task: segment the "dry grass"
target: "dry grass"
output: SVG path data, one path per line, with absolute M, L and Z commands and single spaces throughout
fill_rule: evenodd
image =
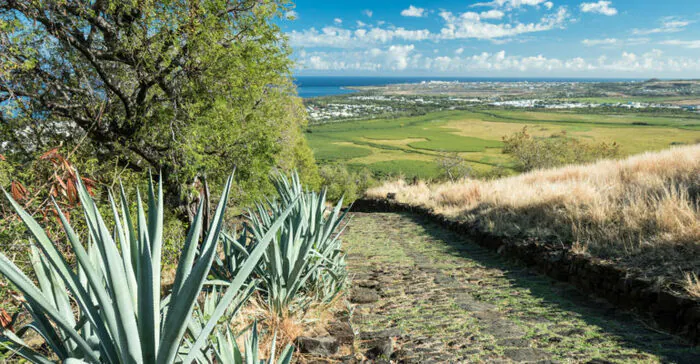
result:
M 696 271 L 700 264 L 700 145 L 673 148 L 662 152 L 640 154 L 624 160 L 606 160 L 592 164 L 535 171 L 512 177 L 489 181 L 465 180 L 460 182 L 429 185 L 421 183 L 412 186 L 401 180 L 387 183 L 367 192 L 368 197 L 383 198 L 389 193 L 396 193 L 396 199 L 400 202 L 432 208 L 436 212 L 458 220 L 474 222 L 482 229 L 503 236 L 534 237 L 548 241 L 556 241 L 604 259 L 610 259 L 653 277 L 674 277 L 674 282 L 685 282 L 684 272 Z
M 685 287 L 686 291 L 692 296 L 696 297 L 700 297 L 700 279 L 697 274 L 693 272 L 691 274 L 690 272 L 685 274 L 685 280 L 686 278 Z

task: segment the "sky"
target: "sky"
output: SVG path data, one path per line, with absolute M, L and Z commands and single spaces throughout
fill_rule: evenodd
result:
M 298 0 L 279 23 L 293 49 L 297 75 L 394 76 L 415 76 L 432 75 L 478 77 L 539 77 L 700 78 L 700 0 L 495 0 L 488 2 L 435 0 L 431 1 L 377 0 L 330 1 L 326 0 Z

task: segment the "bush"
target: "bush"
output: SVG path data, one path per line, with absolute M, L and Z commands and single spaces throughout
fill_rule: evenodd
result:
M 328 165 L 323 165 L 320 169 L 319 174 L 321 175 L 322 185 L 326 186 L 327 192 L 327 198 L 331 201 L 338 201 L 342 198 L 345 203 L 349 204 L 353 202 L 364 195 L 365 191 L 376 184 L 373 174 L 368 169 L 364 168 L 356 171 L 352 171 L 342 164 L 332 164 Z
M 521 131 L 509 136 L 503 136 L 504 147 L 503 152 L 511 155 L 515 158 L 520 170 L 525 171 L 550 168 L 570 164 L 579 164 L 591 162 L 602 159 L 618 157 L 620 153 L 619 146 L 616 142 L 608 143 L 604 142 L 596 143 L 590 143 L 568 137 L 565 131 L 547 138 L 540 138 L 534 137 L 527 132 L 526 126 Z

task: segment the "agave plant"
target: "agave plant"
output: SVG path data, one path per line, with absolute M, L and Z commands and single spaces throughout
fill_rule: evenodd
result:
M 284 349 L 280 355 L 279 359 L 275 362 L 276 336 L 274 337 L 270 346 L 270 356 L 267 361 L 260 359 L 259 350 L 259 334 L 257 328 L 257 322 L 254 322 L 251 334 L 245 338 L 244 351 L 241 351 L 230 328 L 228 326 L 224 333 L 218 333 L 214 346 L 215 356 L 220 363 L 224 363 L 269 364 L 287 364 L 291 363 L 293 355 L 293 346 L 289 345 Z
M 283 174 L 275 175 L 272 179 L 280 199 L 256 204 L 256 210 L 249 212 L 251 234 L 254 242 L 253 247 L 257 249 L 257 243 L 264 236 L 268 235 L 274 224 L 288 208 L 293 209 L 286 217 L 283 227 L 274 235 L 272 243 L 268 245 L 258 270 L 269 306 L 279 317 L 294 311 L 304 311 L 312 301 L 329 301 L 342 289 L 346 279 L 345 253 L 342 251 L 339 236 L 342 231 L 341 224 L 347 213 L 341 213 L 342 200 L 329 212 L 326 207 L 326 193 L 324 189 L 320 194 L 310 191 L 304 191 L 297 173 L 293 173 L 290 180 Z
M 269 357 L 267 361 L 260 359 L 259 333 L 257 327 L 257 322 L 254 322 L 250 333 L 246 338 L 243 352 L 239 347 L 230 325 L 226 324 L 227 318 L 235 316 L 254 291 L 256 286 L 254 281 L 247 289 L 243 289 L 227 310 L 223 324 L 216 329 L 212 339 L 212 345 L 195 358 L 195 362 L 202 364 L 216 363 L 245 364 L 275 363 L 276 341 L 276 334 L 269 348 Z M 193 337 L 198 335 L 207 319 L 212 315 L 222 297 L 215 286 L 206 297 L 201 305 L 197 308 L 188 328 Z M 287 364 L 291 363 L 294 347 L 288 344 L 281 353 L 277 364 Z M 191 343 L 186 339 L 186 347 Z
M 226 184 L 204 241 L 198 247 L 198 241 L 203 225 L 201 206 L 187 235 L 171 292 L 161 298 L 161 251 L 163 240 L 163 210 L 162 182 L 156 190 L 151 182 L 148 192 L 148 213 L 144 208 L 138 195 L 136 215 L 132 215 L 122 186 L 120 193 L 120 209 L 111 194 L 109 198 L 114 229 L 110 231 L 96 204 L 78 177 L 76 184 L 88 231 L 88 244 L 83 244 L 56 203 L 55 207 L 76 260 L 75 269 L 69 264 L 43 229 L 6 191 L 5 194 L 33 237 L 33 264 L 38 286 L 5 256 L 0 253 L 0 273 L 15 285 L 26 301 L 25 306 L 32 319 L 31 323 L 14 331 L 3 329 L 0 342 L 18 354 L 35 363 L 52 363 L 49 357 L 54 355 L 61 361 L 100 363 L 154 363 L 193 362 L 211 344 L 210 337 L 229 305 L 238 297 L 282 222 L 274 222 L 266 236 L 261 236 L 255 249 L 251 250 L 210 315 L 196 334 L 188 330 L 189 321 L 216 254 L 225 209 L 232 182 L 232 175 Z M 52 353 L 47 355 L 31 348 L 22 339 L 22 335 L 31 330 L 42 336 Z M 279 215 L 286 217 L 291 208 Z M 186 334 L 188 345 L 183 345 Z

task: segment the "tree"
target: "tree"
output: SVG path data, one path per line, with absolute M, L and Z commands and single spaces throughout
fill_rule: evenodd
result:
M 528 133 L 526 126 L 521 131 L 503 137 L 503 153 L 512 155 L 517 163 L 517 168 L 523 171 L 551 168 L 569 164 L 581 164 L 609 158 L 617 158 L 620 154 L 620 146 L 615 142 L 602 142 L 594 143 L 568 137 L 565 131 L 546 137 L 535 137 Z
M 447 152 L 439 154 L 441 155 L 435 159 L 438 165 L 442 175 L 447 177 L 451 182 L 455 182 L 461 179 L 469 177 L 471 173 L 471 168 L 464 159 L 457 152 L 445 153 Z
M 279 28 L 273 21 L 288 9 L 287 0 L 86 0 L 78 1 L 0 0 L 0 153 L 15 160 L 27 160 L 60 143 L 84 151 L 104 165 L 114 164 L 137 171 L 150 170 L 162 175 L 167 203 L 185 214 L 195 195 L 190 189 L 198 175 L 205 174 L 211 182 L 221 181 L 236 165 L 240 191 L 249 199 L 264 190 L 271 167 L 290 169 L 300 164 L 316 168 L 309 161 L 311 153 L 300 131 L 305 122 L 303 108 L 291 81 L 290 50 Z

